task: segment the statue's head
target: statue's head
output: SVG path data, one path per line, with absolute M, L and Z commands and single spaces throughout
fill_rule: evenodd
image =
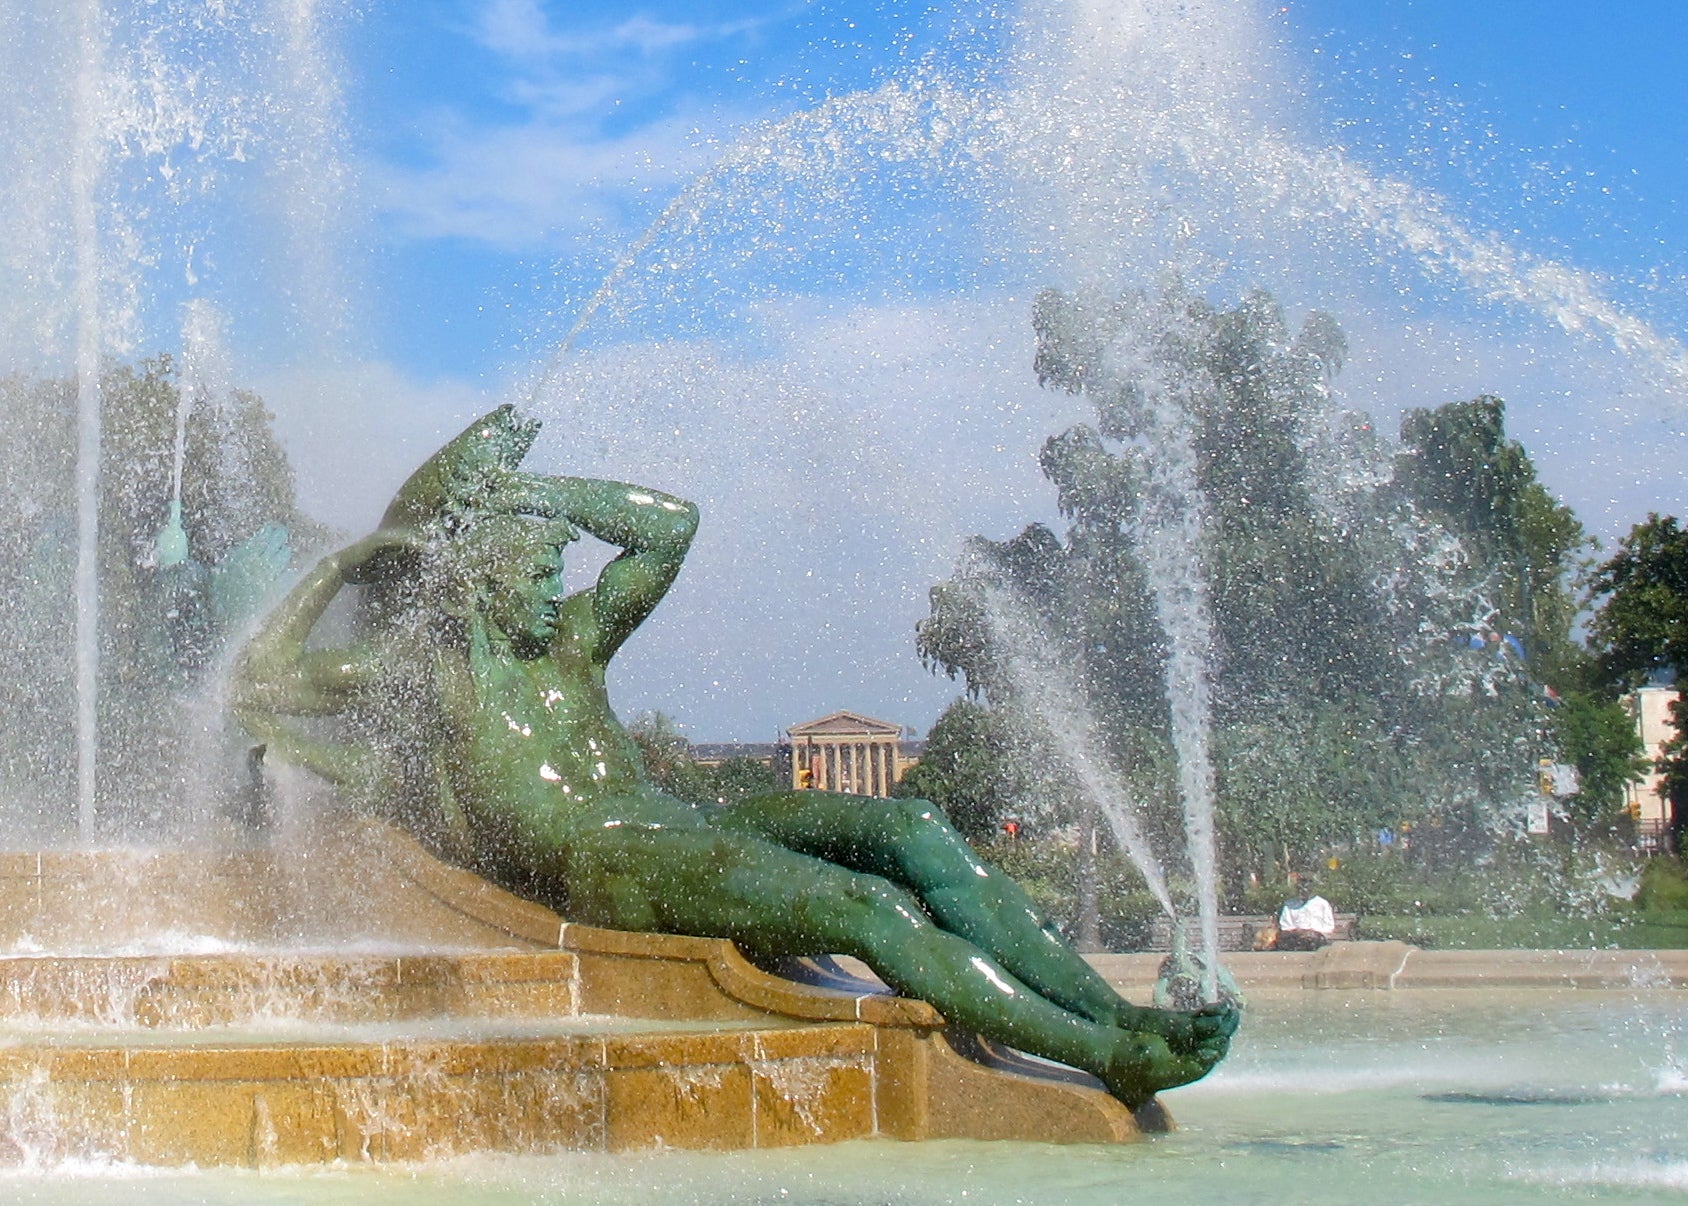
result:
M 577 529 L 566 521 L 529 519 L 510 515 L 493 515 L 482 518 L 454 539 L 451 555 L 458 579 L 473 590 L 479 610 L 524 654 L 535 655 L 544 651 L 553 637 L 565 597 L 562 549 L 580 536 Z

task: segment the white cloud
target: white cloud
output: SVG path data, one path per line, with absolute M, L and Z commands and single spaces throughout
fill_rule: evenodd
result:
M 398 230 L 407 237 L 426 239 L 452 238 L 474 240 L 505 250 L 555 248 L 587 231 L 607 232 L 621 242 L 626 229 L 650 220 L 670 191 L 707 165 L 709 155 L 690 120 L 678 116 L 617 139 L 588 138 L 552 124 L 530 124 L 487 130 L 456 123 L 438 135 L 431 165 L 420 170 L 377 165 L 371 173 Z
M 533 53 L 544 53 L 544 45 L 549 36 L 549 22 L 536 0 L 493 0 L 480 10 L 473 27 L 477 40 L 484 46 L 500 54 L 518 57 Z
M 642 14 L 572 32 L 558 31 L 536 0 L 491 0 L 479 13 L 473 27 L 476 38 L 484 47 L 517 60 L 580 58 L 629 51 L 646 56 L 699 42 L 717 41 L 753 32 L 779 17 L 756 17 L 703 25 L 690 22 L 664 21 Z
M 640 481 L 692 498 L 703 509 L 703 528 L 675 593 L 618 660 L 615 697 L 624 714 L 661 707 L 703 739 L 771 737 L 773 729 L 846 706 L 924 729 L 959 687 L 921 668 L 913 647 L 914 624 L 927 613 L 927 590 L 950 572 L 963 539 L 975 533 L 1004 538 L 1034 519 L 1054 520 L 1053 495 L 1035 463 L 1041 440 L 1083 416 L 1082 401 L 1037 389 L 1030 371 L 1031 335 L 1023 302 L 998 298 L 837 308 L 797 305 L 756 315 L 756 335 L 729 348 L 703 342 L 629 346 L 576 356 L 538 406 L 548 424 L 531 460 L 549 469 Z
M 417 381 L 385 362 L 284 369 L 252 382 L 276 417 L 275 426 L 295 470 L 300 501 L 308 514 L 352 532 L 371 529 L 407 475 L 445 440 L 494 404 L 481 389 L 460 380 Z
M 762 115 L 698 101 L 685 93 L 675 55 L 684 48 L 744 37 L 779 19 L 779 14 L 709 24 L 664 21 L 638 14 L 613 23 L 563 29 L 535 0 L 490 0 L 478 12 L 469 35 L 504 61 L 497 95 L 519 114 L 503 123 L 478 122 L 455 110 L 437 114 L 417 163 L 375 165 L 371 172 L 377 196 L 402 237 L 421 239 L 456 238 L 482 242 L 503 250 L 554 250 L 589 231 L 618 243 L 649 220 L 678 186 L 706 168 L 717 153 L 712 147 Z M 628 122 L 634 108 L 646 115 Z

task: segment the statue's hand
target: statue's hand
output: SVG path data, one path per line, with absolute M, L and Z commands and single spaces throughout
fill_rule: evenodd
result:
M 1203 1007 L 1190 1015 L 1191 1029 L 1189 1053 L 1209 1068 L 1227 1053 L 1230 1041 L 1239 1027 L 1241 1014 L 1234 1006 L 1222 1003 L 1215 1003 Z
M 384 525 L 425 524 L 452 513 L 476 509 L 485 495 L 518 468 L 539 430 L 539 422 L 520 417 L 508 403 L 481 417 L 437 452 L 404 483 L 384 516 Z
M 410 527 L 388 527 L 379 530 L 348 546 L 335 555 L 342 578 L 346 583 L 361 584 L 398 579 L 413 572 L 427 543 L 426 538 Z

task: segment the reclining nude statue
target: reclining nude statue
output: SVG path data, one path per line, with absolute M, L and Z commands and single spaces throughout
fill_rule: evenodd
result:
M 1128 1108 L 1205 1075 L 1225 1053 L 1238 1016 L 1224 1005 L 1179 1012 L 1129 1005 L 1046 923 L 1014 882 L 982 862 L 934 805 L 804 790 L 778 791 L 725 807 L 693 807 L 651 785 L 638 749 L 609 708 L 606 665 L 674 583 L 698 523 L 694 505 L 647 487 L 519 471 L 539 427 L 501 406 L 441 449 L 400 490 L 377 532 L 323 559 L 266 621 L 240 657 L 232 701 L 266 760 L 303 766 L 408 825 L 437 849 L 582 924 L 730 939 L 754 959 L 845 954 L 860 958 L 897 991 L 927 1000 L 951 1023 L 1023 1051 L 1092 1072 Z M 564 594 L 562 550 L 583 531 L 622 550 L 588 590 Z M 318 623 L 346 584 L 355 584 L 354 638 L 323 646 Z

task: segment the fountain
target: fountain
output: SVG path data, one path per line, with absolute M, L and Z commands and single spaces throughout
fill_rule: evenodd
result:
M 75 381 L 74 532 L 43 528 L 41 562 L 62 569 L 76 623 L 53 630 L 76 655 L 39 684 L 75 699 L 76 740 L 24 759 L 7 809 L 39 844 L 139 842 L 137 849 L 57 849 L 7 856 L 11 1099 L 11 1162 L 62 1171 L 84 1162 L 278 1164 L 694 1142 L 770 1146 L 872 1134 L 980 1136 L 975 1099 L 1000 1090 L 945 1045 L 932 1011 L 869 991 L 791 987 L 702 939 L 638 940 L 570 925 L 447 866 L 384 827 L 323 817 L 296 782 L 249 803 L 268 833 L 230 823 L 231 804 L 188 789 L 215 757 L 183 756 L 145 802 L 127 799 L 132 766 L 104 736 L 99 499 L 111 445 L 110 359 L 179 341 L 184 366 L 142 557 L 273 586 L 309 521 L 294 512 L 258 515 L 210 552 L 191 512 L 194 407 L 209 426 L 236 413 L 226 340 L 333 341 L 344 318 L 333 223 L 348 171 L 333 157 L 340 103 L 317 5 L 276 2 L 258 18 L 184 0 L 129 11 L 87 0 L 71 8 L 6 7 L 6 78 L 23 82 L 3 113 L 12 162 L 0 264 L 8 369 Z M 1066 5 L 1031 30 L 1014 21 L 981 62 L 942 56 L 749 133 L 684 190 L 554 325 L 567 336 L 512 390 L 563 436 L 559 466 L 672 486 L 752 535 L 733 570 L 704 568 L 681 589 L 715 591 L 725 611 L 768 616 L 728 575 L 798 600 L 806 559 L 769 552 L 768 528 L 740 522 L 744 495 L 759 491 L 779 515 L 840 500 L 882 544 L 927 549 L 900 591 L 905 612 L 948 566 L 958 536 L 1020 513 L 1031 487 L 995 487 L 988 453 L 960 484 L 935 471 L 945 422 L 914 407 L 859 410 L 873 394 L 906 399 L 840 344 L 914 335 L 1023 375 L 1027 299 L 1049 283 L 1124 288 L 1169 280 L 1224 297 L 1264 280 L 1293 302 L 1390 316 L 1404 306 L 1372 280 L 1494 299 L 1567 359 L 1603 340 L 1629 375 L 1674 398 L 1685 370 L 1681 347 L 1607 299 L 1592 278 L 1472 229 L 1434 198 L 1287 131 L 1258 14 L 1201 4 L 1100 14 Z M 1676 967 L 1603 963 L 1586 978 L 1609 989 L 1586 1000 L 1442 1014 L 1440 1005 L 1401 1005 L 1382 1039 L 1342 1006 L 1264 1007 L 1260 1043 L 1190 1096 L 1203 1120 L 1163 1145 L 1182 1173 L 1092 1149 L 1058 1159 L 958 1145 L 875 1157 L 914 1199 L 1115 1195 L 1122 1176 L 1175 1201 L 1256 1170 L 1287 1194 L 1317 1183 L 1388 1190 L 1427 1150 L 1456 1152 L 1487 1186 L 1530 1197 L 1533 1177 L 1617 1186 L 1680 1185 L 1682 1154 L 1667 1143 L 1609 1159 L 1678 1105 Z M 398 1181 L 353 1178 L 354 1196 L 542 1195 L 526 1178 L 573 1184 L 595 1197 L 650 1196 L 674 1174 L 699 1177 L 698 1197 L 860 1197 L 858 1148 L 793 1163 L 769 1154 L 729 1161 L 438 1166 Z M 962 305 L 892 280 L 903 314 L 888 321 L 832 278 L 803 282 L 801 245 L 876 214 L 857 188 L 874 175 L 935 235 L 909 257 L 972 254 L 935 277 Z M 1156 595 L 1173 652 L 1191 845 L 1207 845 L 1202 583 L 1164 538 L 1200 514 L 1182 507 L 1148 513 L 1140 538 L 1168 572 Z M 1103 1139 L 1128 1128 L 1069 1087 L 1045 1080 L 1027 1110 L 1048 1130 Z M 1507 1133 L 1508 1110 L 1555 1113 L 1548 1152 L 1488 1158 L 1458 1133 Z M 293 307 L 266 305 L 238 265 L 262 263 L 257 215 L 278 214 Z M 1407 953 L 1385 968 L 1281 964 L 1337 990 L 1411 986 Z M 1071 412 L 1017 397 L 990 416 L 1017 430 L 990 439 L 1028 447 Z M 158 1056 L 159 1038 L 209 1027 L 220 1042 L 188 1076 Z M 766 1131 L 723 1141 L 695 1123 L 740 1101 Z M 243 1201 L 293 1193 L 298 1182 L 231 1179 L 192 1190 Z M 216 676 L 189 657 L 164 705 L 217 697 Z M 679 698 L 699 709 L 758 678 L 801 677 L 752 659 L 742 677 Z M 660 1014 L 669 1008 L 670 1044 L 591 1015 Z M 881 290 L 894 272 L 840 248 L 839 261 Z M 1572 1055 L 1570 1071 L 1530 1057 L 1541 1033 Z M 1454 1036 L 1448 1060 L 1410 1057 L 1432 1033 Z M 210 220 L 211 199 L 245 205 L 248 225 Z M 1651 1045 L 1601 1038 L 1614 1024 L 1653 1028 Z M 1161 462 L 1168 495 L 1190 496 L 1175 455 Z M 773 414 L 791 420 L 761 450 L 744 446 Z M 217 629 L 220 654 L 250 616 L 229 613 Z M 122 1186 L 123 1196 L 179 1192 L 179 1181 Z M 1120 963 L 1116 980 L 1146 990 L 1149 969 Z M 687 664 L 660 634 L 643 658 Z M 829 380 L 808 367 L 823 352 L 849 367 Z M 1276 1121 L 1289 1094 L 1310 1101 L 1292 1125 Z M 941 365 L 970 386 L 982 378 L 959 356 Z M 701 996 L 715 1024 L 705 1034 L 686 1020 Z M 107 1117 L 106 1131 L 77 1130 L 77 1112 Z M 25 53 L 54 62 L 58 72 L 22 71 Z M 170 1109 L 202 1120 L 193 1127 L 160 1125 Z M 750 488 L 708 480 L 724 464 Z M 611 1098 L 633 1103 L 607 1131 Z M 211 458 L 249 445 L 211 440 Z

